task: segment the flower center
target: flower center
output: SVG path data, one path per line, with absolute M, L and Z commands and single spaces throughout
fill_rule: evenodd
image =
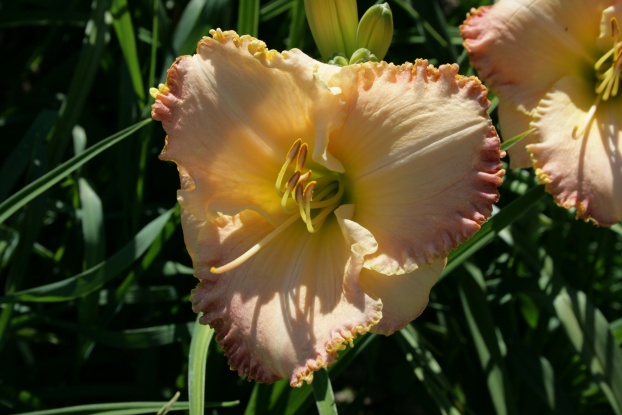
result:
M 292 215 L 261 240 L 244 253 L 232 261 L 219 267 L 212 267 L 210 271 L 217 274 L 229 271 L 239 266 L 258 252 L 278 235 L 295 223 L 300 218 L 306 225 L 307 230 L 311 233 L 317 232 L 330 214 L 340 205 L 344 194 L 344 186 L 339 175 L 333 172 L 327 172 L 323 175 L 315 173 L 310 170 L 304 172 L 308 150 L 308 145 L 298 138 L 289 150 L 285 161 L 277 177 L 275 186 L 277 195 L 281 198 L 281 206 L 284 211 Z M 289 174 L 289 180 L 284 180 Z
M 316 233 L 330 213 L 339 206 L 344 193 L 343 185 L 338 175 L 333 173 L 318 175 L 309 170 L 303 173 L 308 152 L 308 145 L 298 138 L 289 150 L 286 160 L 281 169 L 276 181 L 276 191 L 281 200 L 281 206 L 286 213 L 293 213 L 297 211 L 310 233 Z M 283 180 L 293 167 L 293 172 L 287 182 Z
M 617 95 L 619 87 L 621 68 L 622 70 L 622 43 L 620 40 L 619 28 L 617 20 L 614 16 L 611 20 L 611 35 L 613 42 L 613 47 L 598 60 L 594 66 L 599 83 L 597 84 L 595 92 L 601 97 L 603 101 L 607 101 L 611 97 Z M 610 65 L 606 64 L 611 61 Z
M 576 126 L 572 136 L 577 137 L 582 136 L 587 130 L 596 112 L 597 108 L 601 101 L 607 101 L 609 98 L 617 96 L 619 89 L 620 77 L 622 70 L 622 42 L 620 39 L 619 26 L 616 18 L 612 17 L 610 21 L 611 25 L 611 36 L 613 43 L 613 47 L 608 51 L 595 63 L 594 68 L 597 80 L 595 91 L 597 97 L 587 114 L 583 125 L 580 130 Z

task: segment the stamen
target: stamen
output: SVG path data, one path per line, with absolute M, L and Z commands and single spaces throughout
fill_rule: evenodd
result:
M 312 173 L 311 169 L 304 174 L 301 175 L 298 181 L 298 183 L 304 184 L 304 182 L 310 178 L 312 174 Z
M 279 196 L 283 196 L 282 183 L 286 172 L 288 168 L 298 156 L 302 145 L 302 141 L 299 137 L 294 143 L 290 149 L 287 156 L 286 160 L 281 169 L 278 175 L 276 183 L 276 191 Z
M 307 217 L 306 214 L 304 207 L 305 203 L 304 202 L 303 187 L 301 186 L 297 186 L 296 189 L 296 195 L 295 199 L 296 203 L 298 206 L 301 219 L 305 222 L 306 222 L 309 217 L 309 221 L 311 216 Z
M 210 271 L 218 275 L 232 270 L 241 265 L 254 255 L 281 233 L 298 220 L 302 219 L 310 233 L 314 233 L 318 231 L 328 216 L 340 205 L 344 192 L 344 187 L 336 174 L 327 174 L 309 182 L 313 174 L 311 170 L 304 172 L 308 150 L 308 145 L 298 138 L 291 147 L 276 180 L 276 190 L 281 200 L 281 206 L 285 212 L 292 213 L 290 217 L 266 236 L 241 255 L 232 261 L 219 267 L 212 267 Z M 288 171 L 295 162 L 295 170 L 285 184 L 284 180 Z M 320 209 L 316 212 L 313 218 L 311 211 Z M 294 205 L 298 206 L 297 213 Z M 290 202 L 290 195 L 293 202 Z M 313 193 L 317 189 L 317 194 Z
M 233 270 L 245 262 L 258 252 L 277 236 L 299 219 L 299 215 L 293 215 L 275 229 L 269 234 L 244 253 L 232 261 L 220 267 L 212 267 L 209 272 L 216 274 L 221 274 Z
M 287 207 L 287 202 L 289 197 L 292 193 L 296 187 L 299 181 L 301 174 L 299 171 L 296 171 L 288 181 L 286 190 L 283 195 L 281 201 L 281 208 L 288 213 L 292 213 L 295 211 Z
M 296 170 L 298 171 L 302 171 L 305 167 L 306 159 L 308 151 L 308 145 L 305 143 L 302 145 L 298 154 Z
M 611 25 L 611 36 L 613 43 L 613 47 L 602 56 L 594 65 L 597 80 L 598 80 L 595 90 L 597 96 L 595 102 L 590 108 L 581 127 L 575 126 L 573 130 L 573 138 L 582 137 L 588 130 L 593 120 L 599 104 L 603 101 L 607 101 L 612 97 L 617 96 L 619 89 L 620 77 L 622 70 L 622 42 L 620 42 L 620 32 L 618 23 L 616 18 L 612 17 L 610 21 Z M 612 58 L 611 64 L 605 71 L 603 67 Z
M 314 187 L 315 187 L 317 183 L 316 181 L 312 181 L 306 186 L 304 190 L 304 194 L 303 198 L 305 202 L 304 204 L 305 214 L 306 219 L 305 222 L 307 226 L 307 230 L 311 233 L 314 233 L 318 230 L 313 227 L 313 221 L 311 218 L 311 213 L 310 213 Z

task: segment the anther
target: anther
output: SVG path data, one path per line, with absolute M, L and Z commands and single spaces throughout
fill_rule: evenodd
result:
M 305 142 L 300 148 L 300 150 L 298 153 L 296 169 L 298 171 L 302 171 L 304 168 L 306 162 L 306 158 L 308 153 L 308 146 Z
M 594 69 L 596 73 L 597 82 L 595 90 L 596 95 L 596 99 L 588 111 L 581 127 L 575 126 L 573 130 L 573 138 L 582 137 L 588 130 L 594 118 L 599 104 L 603 101 L 607 101 L 612 97 L 617 96 L 619 89 L 620 77 L 622 70 L 622 52 L 621 48 L 622 42 L 619 41 L 620 32 L 618 23 L 616 18 L 612 17 L 610 21 L 611 29 L 611 36 L 613 43 L 613 47 L 602 56 L 598 60 L 594 65 Z M 604 70 L 603 66 L 612 58 L 611 66 Z
M 279 196 L 283 196 L 282 183 L 288 168 L 298 157 L 299 160 L 299 154 L 302 144 L 302 139 L 297 139 L 291 147 L 287 155 L 286 160 L 281 169 L 277 178 L 276 185 L 276 191 Z

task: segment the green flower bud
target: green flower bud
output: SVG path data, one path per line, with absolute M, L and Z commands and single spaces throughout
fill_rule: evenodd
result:
M 377 62 L 380 60 L 366 48 L 360 48 L 355 51 L 352 55 L 349 61 L 349 64 L 354 64 L 368 62 L 368 61 Z
M 386 54 L 391 43 L 393 35 L 393 22 L 391 9 L 387 3 L 375 5 L 369 8 L 360 20 L 357 31 L 356 48 L 366 48 L 379 59 L 382 60 Z
M 357 30 L 358 14 L 356 0 L 305 0 L 304 2 L 306 15 L 313 37 L 324 60 L 328 60 L 331 56 L 335 55 L 350 56 L 355 50 Z

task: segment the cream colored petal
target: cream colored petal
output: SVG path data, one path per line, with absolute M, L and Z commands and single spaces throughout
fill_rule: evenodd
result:
M 532 120 L 532 116 L 518 109 L 507 101 L 500 101 L 497 110 L 499 119 L 501 138 L 505 141 L 524 133 L 530 129 L 530 124 Z M 529 155 L 526 149 L 526 146 L 535 142 L 534 136 L 530 134 L 507 150 L 509 156 L 510 166 L 513 168 L 529 168 L 533 166 Z
M 614 99 L 600 104 L 593 121 L 584 137 L 573 138 L 573 129 L 577 127 L 582 128 L 588 111 L 594 100 L 593 86 L 577 78 L 568 77 L 561 80 L 543 100 L 538 108 L 535 120 L 533 124 L 540 142 L 529 146 L 528 150 L 532 155 L 536 172 L 540 180 L 546 184 L 546 190 L 554 196 L 557 203 L 566 208 L 576 208 L 578 218 L 589 220 L 601 225 L 607 226 L 622 220 L 622 117 L 622 100 Z
M 380 298 L 383 303 L 383 316 L 379 323 L 371 328 L 372 332 L 385 335 L 389 335 L 403 328 L 422 313 L 428 303 L 430 291 L 438 279 L 446 264 L 446 258 L 442 258 L 422 266 L 409 274 L 395 275 L 384 275 L 368 269 L 363 269 L 360 276 L 360 285 L 364 292 L 374 297 Z
M 352 206 L 342 206 L 324 224 L 320 232 L 311 235 L 300 220 L 274 239 L 263 249 L 236 269 L 219 275 L 210 273 L 210 268 L 229 262 L 274 229 L 262 216 L 249 210 L 233 217 L 223 216 L 203 226 L 198 236 L 201 249 L 197 252 L 194 271 L 201 282 L 191 294 L 194 311 L 204 313 L 201 319 L 202 324 L 210 324 L 216 331 L 216 337 L 228 357 L 230 366 L 241 374 L 261 382 L 269 382 L 288 377 L 292 386 L 301 386 L 304 381 L 311 382 L 314 371 L 335 361 L 338 352 L 358 334 L 367 332 L 381 317 L 381 303 L 367 295 L 359 288 L 358 277 L 363 264 L 363 257 L 376 249 L 376 242 L 369 232 L 348 219 L 352 210 Z
M 528 111 L 533 110 L 544 95 L 562 76 L 579 75 L 588 69 L 598 58 L 595 41 L 599 33 L 601 12 L 612 0 L 502 0 L 494 5 L 473 10 L 460 29 L 472 64 L 486 84 L 496 92 L 499 97 Z
M 341 123 L 344 113 L 338 97 L 322 82 L 318 80 L 318 73 L 325 77 L 338 69 L 318 62 L 296 50 L 279 53 L 273 50 L 268 50 L 263 42 L 248 36 L 218 30 L 211 32 L 212 38 L 204 38 L 198 43 L 196 55 L 179 57 L 168 71 L 167 87 L 161 88 L 152 109 L 153 118 L 161 121 L 169 138 L 160 158 L 175 161 L 180 167 L 180 176 L 186 175 L 193 181 L 192 191 L 185 190 L 183 182 L 179 200 L 187 210 L 198 208 L 205 212 L 191 212 L 198 217 L 212 217 L 217 212 L 235 214 L 247 208 L 255 209 L 275 223 L 281 219 L 281 209 L 274 189 L 275 181 L 289 149 L 297 138 L 303 138 L 313 149 L 316 138 L 325 148 L 329 132 Z
M 345 167 L 346 199 L 357 207 L 353 219 L 373 234 L 379 245 L 378 252 L 366 258 L 365 267 L 386 274 L 399 274 L 411 271 L 424 264 L 447 255 L 449 251 L 475 233 L 490 214 L 492 205 L 498 198 L 497 188 L 504 173 L 500 161 L 499 140 L 487 114 L 486 90 L 477 79 L 458 76 L 456 65 L 445 65 L 437 69 L 428 66 L 426 61 L 417 61 L 415 65 L 394 66 L 384 63 L 347 67 L 340 78 L 344 97 L 349 103 L 349 116 L 341 131 L 331 138 L 331 150 Z

